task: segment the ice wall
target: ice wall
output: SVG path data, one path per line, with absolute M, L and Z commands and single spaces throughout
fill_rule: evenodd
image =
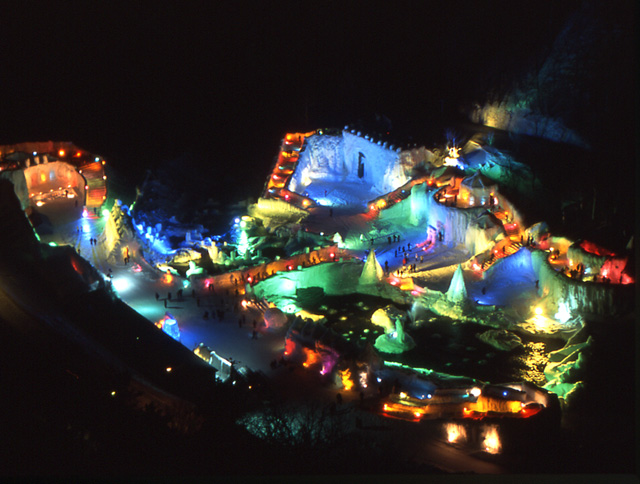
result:
M 484 278 L 492 278 L 504 274 L 508 274 L 521 280 L 524 279 L 535 281 L 536 272 L 534 270 L 532 262 L 531 251 L 525 247 L 523 247 L 510 256 L 499 259 L 489 267 L 485 274 Z
M 444 233 L 444 242 L 454 245 L 462 244 L 466 246 L 467 242 L 467 232 L 472 222 L 487 209 L 483 207 L 464 208 L 449 207 L 442 204 L 437 201 L 431 193 L 427 198 L 427 223 L 438 230 L 442 229 Z M 471 245 L 475 248 L 475 242 Z
M 426 220 L 427 212 L 427 200 L 428 196 L 425 184 L 416 184 L 411 189 L 411 193 L 409 200 L 411 210 L 409 220 L 412 225 L 417 225 Z
M 554 311 L 557 311 L 559 302 L 565 302 L 569 310 L 581 314 L 612 315 L 624 313 L 633 310 L 635 290 L 635 285 L 626 285 L 585 282 L 572 279 L 555 270 L 548 262 L 548 253 L 536 250 L 531 254 L 532 266 L 539 282 L 539 291 L 541 295 L 548 297 L 548 303 Z
M 590 268 L 592 273 L 598 273 L 607 259 L 607 257 L 591 253 L 584 250 L 583 248 L 576 244 L 572 244 L 568 249 L 567 256 L 573 261 L 574 267 L 581 262 L 586 268 Z
M 357 285 L 364 266 L 359 262 L 344 262 L 342 263 L 323 263 L 300 270 L 286 272 L 282 272 L 261 282 L 254 287 L 256 297 L 274 301 L 280 298 L 288 298 L 295 299 L 297 289 L 313 287 L 321 287 L 327 295 L 343 295 L 357 292 Z
M 365 202 L 398 188 L 409 180 L 408 172 L 399 159 L 399 153 L 387 147 L 385 143 L 380 144 L 344 130 L 340 136 L 316 134 L 306 138 L 304 150 L 300 154 L 295 171 L 291 177 L 288 188 L 292 191 L 302 194 L 306 192 L 316 199 L 322 197 L 324 189 L 321 184 L 331 184 L 350 185 L 352 193 L 357 193 L 361 202 Z M 407 164 L 412 166 L 414 158 L 408 157 Z M 349 201 L 349 196 L 339 198 Z
M 344 154 L 343 138 L 340 136 L 318 135 L 312 135 L 305 140 L 305 149 L 301 153 L 299 157 L 295 172 L 292 174 L 289 186 L 290 190 L 301 194 L 312 181 L 322 180 L 327 181 L 341 181 L 348 176 L 348 168 L 345 163 Z
M 85 183 L 83 177 L 79 174 L 74 166 L 64 162 L 50 162 L 47 163 L 32 165 L 24 170 L 24 176 L 26 180 L 27 186 L 30 192 L 39 191 L 47 191 L 52 188 L 56 189 L 60 187 L 65 188 L 69 187 L 74 190 L 81 199 L 84 200 L 84 189 Z
M 498 224 L 492 227 L 484 228 L 478 223 L 478 217 L 486 212 L 486 207 L 460 208 L 446 206 L 436 201 L 434 197 L 435 191 L 427 189 L 423 183 L 412 187 L 410 197 L 380 212 L 380 219 L 385 220 L 403 219 L 415 226 L 421 225 L 434 227 L 436 230 L 443 229 L 444 235 L 444 242 L 453 245 L 463 244 L 472 255 L 479 254 L 491 248 L 499 237 L 504 234 L 503 228 Z M 498 195 L 501 204 L 509 209 L 518 223 L 522 223 L 519 215 L 507 200 Z
M 472 222 L 467 231 L 464 244 L 471 254 L 474 255 L 480 254 L 492 248 L 495 244 L 501 234 L 503 234 L 503 229 L 499 226 L 483 229 L 477 223 Z

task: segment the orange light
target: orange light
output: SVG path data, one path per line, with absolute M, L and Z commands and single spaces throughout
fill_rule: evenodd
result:
M 496 426 L 490 426 L 486 431 L 483 443 L 485 448 L 485 451 L 491 454 L 496 454 L 500 453 L 502 447 Z
M 81 157 L 82 153 L 78 151 L 77 151 L 74 156 L 78 158 L 79 157 Z
M 386 404 L 383 405 L 383 410 L 386 411 L 388 410 L 388 405 Z
M 64 157 L 66 154 L 65 150 L 61 149 L 58 151 L 58 155 L 61 157 Z
M 421 414 L 420 412 L 416 411 L 415 413 L 414 411 L 414 416 L 418 418 L 420 418 Z
M 351 379 L 351 372 L 348 368 L 339 372 L 340 374 L 341 380 L 344 387 L 344 390 L 348 391 L 352 388 L 354 384 L 352 380 Z

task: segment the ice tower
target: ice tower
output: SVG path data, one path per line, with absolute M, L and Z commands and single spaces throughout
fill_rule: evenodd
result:
M 359 279 L 359 285 L 368 285 L 375 284 L 380 281 L 381 281 L 384 275 L 384 272 L 377 260 L 374 249 L 371 249 L 368 255 L 362 271 L 361 275 Z
M 460 303 L 467 299 L 467 292 L 464 280 L 462 269 L 460 263 L 454 273 L 454 274 L 447 292 L 446 295 L 447 300 L 454 303 Z

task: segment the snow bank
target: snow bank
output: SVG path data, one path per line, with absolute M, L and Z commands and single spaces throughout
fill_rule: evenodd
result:
M 13 186 L 13 189 L 20 203 L 21 208 L 24 212 L 29 206 L 29 189 L 27 188 L 27 184 L 23 170 L 5 170 L 0 172 L 0 179 L 5 179 L 11 182 Z
M 472 122 L 514 133 L 545 138 L 553 141 L 566 143 L 582 147 L 588 147 L 587 143 L 574 131 L 568 128 L 564 123 L 562 119 L 544 116 L 533 111 L 519 102 L 510 99 L 504 102 L 487 103 L 483 106 L 478 105 L 470 112 L 469 117 Z
M 506 330 L 502 330 L 492 329 L 476 335 L 477 338 L 483 342 L 501 351 L 510 351 L 516 349 L 522 348 L 524 347 L 521 339 L 515 334 Z
M 290 223 L 298 223 L 308 215 L 306 211 L 298 208 L 291 204 L 280 200 L 260 198 L 256 204 L 253 204 L 248 207 L 248 212 L 250 216 L 260 219 L 266 228 L 273 228 Z

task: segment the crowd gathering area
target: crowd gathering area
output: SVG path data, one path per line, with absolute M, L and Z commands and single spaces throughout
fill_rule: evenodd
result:
M 44 242 L 70 245 L 97 269 L 120 298 L 158 327 L 214 367 L 219 382 L 247 386 L 258 392 L 276 388 L 285 394 L 296 393 L 286 383 L 295 376 L 305 381 L 305 390 L 339 408 L 349 402 L 374 415 L 413 422 L 441 422 L 443 439 L 449 444 L 475 446 L 482 452 L 495 455 L 505 450 L 504 434 L 514 420 L 532 423 L 516 427 L 521 434 L 555 425 L 564 409 L 582 396 L 585 364 L 592 341 L 585 331 L 584 318 L 604 318 L 632 313 L 635 277 L 628 253 L 616 253 L 587 240 L 574 241 L 552 231 L 544 221 L 529 220 L 505 194 L 534 185 L 521 165 L 516 177 L 500 152 L 479 135 L 467 140 L 446 139 L 439 148 L 397 147 L 382 137 L 347 127 L 285 134 L 262 193 L 231 224 L 227 234 L 210 234 L 206 227 L 181 224 L 178 216 L 166 220 L 140 199 L 152 190 L 144 185 L 131 205 L 117 199 L 108 207 L 103 159 L 67 145 L 28 148 L 26 157 L 3 155 L 3 167 L 24 172 L 22 203 L 42 212 L 48 204 L 62 203 L 80 217 L 39 237 Z M 254 418 L 246 420 L 247 430 L 258 432 Z M 49 193 L 48 199 L 39 188 L 46 181 Z M 57 186 L 52 180 L 65 178 L 66 184 Z

